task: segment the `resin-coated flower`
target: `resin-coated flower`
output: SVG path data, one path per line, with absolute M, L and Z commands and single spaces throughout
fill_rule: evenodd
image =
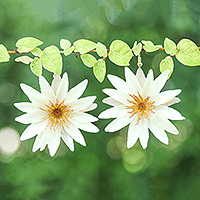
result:
M 45 146 L 48 145 L 49 151 L 51 156 L 54 156 L 59 146 L 61 137 L 65 143 L 71 151 L 74 151 L 74 140 L 84 146 L 86 146 L 84 138 L 79 129 L 90 132 L 98 132 L 99 130 L 96 126 L 91 123 L 98 120 L 97 118 L 84 112 L 95 109 L 98 106 L 94 103 L 93 103 L 96 98 L 95 96 L 84 97 L 79 99 L 79 98 L 83 93 L 87 85 L 87 80 L 83 81 L 68 91 L 68 77 L 66 72 L 61 79 L 60 75 L 55 75 L 51 87 L 44 77 L 40 76 L 39 78 L 39 82 L 41 90 L 41 93 L 37 91 L 31 87 L 22 83 L 20 86 L 31 102 L 26 102 L 16 103 L 13 105 L 20 110 L 27 113 L 23 115 L 16 118 L 15 120 L 21 123 L 26 124 L 31 124 L 26 128 L 22 134 L 20 139 L 23 141 L 33 137 L 37 135 L 33 148 L 33 153 L 39 149 L 40 151 L 44 150 Z
M 180 89 L 164 91 L 165 92 L 160 92 L 167 80 L 169 72 L 168 70 L 165 71 L 154 80 L 153 71 L 150 69 L 146 78 L 141 68 L 138 69 L 136 75 L 127 67 L 125 69 L 125 74 L 126 82 L 117 76 L 109 75 L 108 74 L 108 78 L 112 84 L 116 89 L 105 89 L 102 91 L 110 97 L 105 98 L 103 102 L 112 106 L 113 107 L 102 112 L 99 116 L 99 118 L 115 118 L 104 130 L 108 132 L 113 132 L 118 130 L 128 125 L 129 125 L 127 141 L 127 147 L 130 148 L 134 145 L 139 138 L 141 144 L 144 149 L 147 147 L 149 136 L 149 128 L 153 135 L 163 143 L 168 144 L 168 138 L 165 130 L 175 135 L 179 133 L 175 126 L 167 119 L 176 120 L 181 120 L 185 118 L 177 111 L 169 106 L 180 101 L 180 99 L 176 97 L 181 91 Z

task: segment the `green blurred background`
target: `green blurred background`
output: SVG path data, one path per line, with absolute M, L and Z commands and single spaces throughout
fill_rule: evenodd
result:
M 174 122 L 181 133 L 177 136 L 168 134 L 170 141 L 168 146 L 161 143 L 151 134 L 147 150 L 143 150 L 139 143 L 127 151 L 126 142 L 127 127 L 117 132 L 110 134 L 104 132 L 104 127 L 112 120 L 101 120 L 95 123 L 102 130 L 97 134 L 91 134 L 82 131 L 87 143 L 87 148 L 75 143 L 76 152 L 70 152 L 62 142 L 55 157 L 51 158 L 47 149 L 43 152 L 32 153 L 33 139 L 19 143 L 19 136 L 27 126 L 16 122 L 13 119 L 23 113 L 14 108 L 13 103 L 28 100 L 19 87 L 21 81 L 39 90 L 38 77 L 32 74 L 28 66 L 23 64 L 14 62 L 16 55 L 11 55 L 11 62 L 0 64 L 0 182 L 0 199 L 27 200 L 41 199 L 58 200 L 66 199 L 75 200 L 171 200 L 200 200 L 200 88 L 199 67 L 186 67 L 175 61 L 175 69 L 164 89 L 171 89 L 180 88 L 184 91 L 180 95 L 182 102 L 173 106 L 185 116 L 187 120 Z M 151 40 L 156 44 L 163 44 L 164 38 L 168 37 L 176 42 L 183 38 L 189 38 L 200 46 L 200 7 L 199 0 L 68 0 L 0 0 L 0 40 L 10 51 L 15 48 L 15 43 L 19 38 L 27 36 L 35 37 L 43 41 L 42 49 L 52 44 L 59 46 L 59 41 L 63 38 L 68 39 L 72 42 L 82 38 L 89 39 L 95 42 L 101 41 L 108 47 L 113 40 L 120 39 L 132 46 L 135 40 Z M 104 88 L 112 87 L 106 78 L 101 85 L 94 77 L 91 70 L 83 65 L 81 61 L 77 62 L 74 55 L 63 57 L 64 65 L 63 72 L 69 72 L 70 88 L 86 78 L 90 81 L 84 96 L 93 95 L 99 96 L 96 101 L 99 105 L 97 109 L 91 113 L 97 116 L 103 110 L 109 107 L 101 102 L 105 95 L 100 91 Z M 156 53 L 142 54 L 145 74 L 152 67 L 156 76 L 159 74 L 159 62 L 165 57 L 165 53 L 161 51 Z M 124 78 L 124 67 L 116 66 L 107 60 L 107 72 Z M 137 60 L 133 57 L 130 67 L 135 73 Z M 44 70 L 43 75 L 51 82 L 52 74 Z

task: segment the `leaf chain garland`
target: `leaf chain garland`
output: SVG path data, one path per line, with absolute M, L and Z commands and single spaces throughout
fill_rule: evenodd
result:
M 195 43 L 188 39 L 181 39 L 177 45 L 171 40 L 169 38 L 165 38 L 164 43 L 164 49 L 162 45 L 155 45 L 150 41 L 142 41 L 138 43 L 135 40 L 133 47 L 131 48 L 124 42 L 120 40 L 114 40 L 110 45 L 109 49 L 103 44 L 99 42 L 96 43 L 89 40 L 84 39 L 80 39 L 76 41 L 72 45 L 70 41 L 65 39 L 60 39 L 60 46 L 64 51 L 60 51 L 55 45 L 48 46 L 43 50 L 37 47 L 43 44 L 43 42 L 35 38 L 31 37 L 27 37 L 17 40 L 16 45 L 17 49 L 13 51 L 8 51 L 6 47 L 2 44 L 0 44 L 0 62 L 7 62 L 11 59 L 9 54 L 17 53 L 20 54 L 24 54 L 31 53 L 34 57 L 32 58 L 28 56 L 21 56 L 15 59 L 16 62 L 21 62 L 25 64 L 29 64 L 32 72 L 39 77 L 42 73 L 42 67 L 51 72 L 56 74 L 60 74 L 62 70 L 63 63 L 61 54 L 68 56 L 73 53 L 75 53 L 76 57 L 80 54 L 80 57 L 84 65 L 90 68 L 93 68 L 93 72 L 98 81 L 101 82 L 104 80 L 106 73 L 106 61 L 107 57 L 115 64 L 119 66 L 128 66 L 133 56 L 138 56 L 138 66 L 141 67 L 142 66 L 141 59 L 141 51 L 150 52 L 154 52 L 160 50 L 164 50 L 167 55 L 160 63 L 160 71 L 162 72 L 169 68 L 170 71 L 169 78 L 173 71 L 174 65 L 172 57 L 174 57 L 180 62 L 185 65 L 190 66 L 196 66 L 200 65 L 200 54 L 199 47 Z M 93 55 L 89 54 L 91 52 L 96 52 L 99 57 L 97 60 Z

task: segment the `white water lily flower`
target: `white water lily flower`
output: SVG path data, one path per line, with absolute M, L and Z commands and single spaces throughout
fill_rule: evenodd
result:
M 127 140 L 127 147 L 130 148 L 134 145 L 139 138 L 141 144 L 144 149 L 147 148 L 147 145 L 149 137 L 149 129 L 157 139 L 166 144 L 168 144 L 168 139 L 167 135 L 165 131 L 169 132 L 175 135 L 179 133 L 175 126 L 167 119 L 176 120 L 181 120 L 185 118 L 177 111 L 169 106 L 180 101 L 180 99 L 176 97 L 181 91 L 180 89 L 164 91 L 165 92 L 160 92 L 167 80 L 169 72 L 169 70 L 165 71 L 154 80 L 153 71 L 150 69 L 146 78 L 141 68 L 138 69 L 136 75 L 127 67 L 125 67 L 125 75 L 126 81 L 125 81 L 118 77 L 113 75 L 108 75 L 108 78 L 112 84 L 116 89 L 105 89 L 102 91 L 110 97 L 105 98 L 103 102 L 112 106 L 113 107 L 102 112 L 99 116 L 99 118 L 107 119 L 110 118 L 115 118 L 104 130 L 108 132 L 113 132 L 119 130 L 127 125 L 129 125 Z
M 71 151 L 74 151 L 74 140 L 84 146 L 86 146 L 85 140 L 79 129 L 90 132 L 98 132 L 99 130 L 96 126 L 91 123 L 97 121 L 98 119 L 90 114 L 84 112 L 92 110 L 97 107 L 97 104 L 93 103 L 97 96 L 91 96 L 78 99 L 83 93 L 86 88 L 88 82 L 86 79 L 68 91 L 68 77 L 66 72 L 61 79 L 60 75 L 55 75 L 51 87 L 44 77 L 40 76 L 39 78 L 39 82 L 41 90 L 41 93 L 37 91 L 31 87 L 22 83 L 20 86 L 31 102 L 26 102 L 16 103 L 13 105 L 20 110 L 27 113 L 20 116 L 15 119 L 15 120 L 21 123 L 26 124 L 31 124 L 24 131 L 21 136 L 21 141 L 23 141 L 33 137 L 37 135 L 36 139 L 33 146 L 33 153 L 39 149 L 41 151 L 45 149 L 46 145 L 48 145 L 49 151 L 51 156 L 54 156 L 59 146 L 61 137 L 65 143 Z

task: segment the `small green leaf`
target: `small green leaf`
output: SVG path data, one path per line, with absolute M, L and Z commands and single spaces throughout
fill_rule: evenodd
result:
M 74 50 L 75 47 L 73 45 L 72 47 L 64 49 L 64 55 L 67 56 L 71 54 Z
M 154 45 L 153 42 L 149 41 L 143 41 L 141 42 L 145 45 L 143 47 L 146 52 L 152 52 L 156 51 L 161 48 L 162 48 L 162 45 Z
M 153 42 L 151 41 L 143 41 L 145 40 L 141 41 L 145 46 L 154 46 Z
M 133 46 L 133 51 L 136 56 L 138 56 L 140 53 L 142 49 L 142 45 L 143 44 L 139 43 L 134 47 Z
M 105 61 L 103 59 L 99 59 L 94 65 L 93 70 L 93 72 L 95 76 L 98 80 L 100 82 L 102 82 L 104 80 L 106 72 L 106 68 Z
M 71 42 L 70 41 L 65 39 L 61 39 L 60 42 L 60 47 L 63 49 L 69 48 L 71 46 Z
M 133 54 L 129 46 L 124 42 L 119 40 L 116 40 L 112 42 L 110 46 L 109 59 L 114 63 L 120 66 L 127 66 L 131 65 L 129 63 L 131 59 L 133 56 Z
M 40 59 L 38 58 L 33 58 L 35 59 L 31 62 L 30 66 L 31 70 L 35 75 L 40 76 L 42 73 L 42 64 Z
M 17 49 L 19 53 L 28 52 L 32 50 L 36 47 L 43 44 L 43 42 L 35 38 L 31 37 L 27 37 L 19 39 L 16 43 L 16 46 L 19 48 Z
M 198 48 L 195 43 L 188 39 L 182 39 L 177 45 L 177 51 L 175 55 L 178 61 L 185 65 L 191 66 L 195 66 L 200 65 L 200 52 Z
M 172 56 L 174 56 L 176 52 L 176 45 L 173 41 L 166 37 L 164 41 L 164 45 L 165 51 L 166 53 Z
M 93 67 L 94 65 L 97 61 L 95 57 L 89 54 L 85 54 L 81 55 L 81 58 L 84 64 L 88 67 Z
M 32 51 L 31 49 L 31 53 L 35 56 L 36 56 L 40 57 L 41 51 L 42 53 L 41 49 L 36 47 L 36 49 L 35 47 Z
M 168 79 L 170 77 L 173 71 L 174 65 L 172 58 L 169 56 L 166 57 L 166 58 L 161 61 L 160 65 L 160 69 L 161 73 L 168 69 L 170 70 L 170 74 L 168 75 Z
M 80 54 L 84 54 L 96 48 L 96 43 L 93 42 L 85 39 L 79 39 L 81 40 L 76 40 L 78 41 L 74 42 L 75 50 L 75 52 L 80 52 Z
M 133 45 L 133 50 L 137 45 L 137 41 L 135 41 Z
M 5 46 L 2 44 L 0 44 L 0 62 L 8 62 L 10 58 L 10 55 L 9 55 L 7 50 Z
M 99 42 L 98 42 L 96 46 L 96 49 L 97 53 L 99 56 L 104 58 L 107 57 L 107 49 L 105 45 Z
M 154 46 L 143 46 L 144 50 L 147 52 L 153 52 L 158 50 L 158 49 L 162 48 L 162 45 L 156 45 Z
M 34 60 L 28 56 L 22 56 L 15 59 L 16 62 L 21 62 L 25 64 L 29 64 Z
M 58 74 L 60 74 L 62 69 L 62 58 L 60 54 L 59 49 L 55 46 L 51 45 L 53 46 L 50 46 L 46 48 L 45 48 L 43 52 L 42 51 L 40 57 L 44 68 L 51 72 Z

